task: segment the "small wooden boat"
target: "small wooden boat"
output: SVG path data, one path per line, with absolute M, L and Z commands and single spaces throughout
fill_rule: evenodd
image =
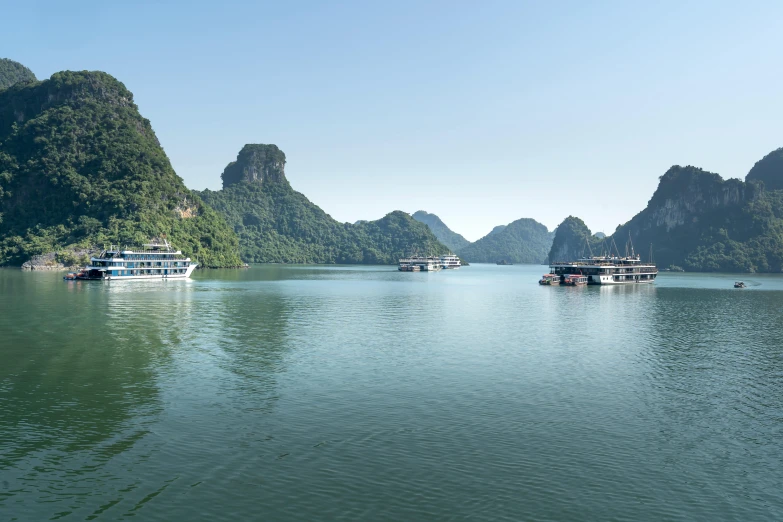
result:
M 587 285 L 588 280 L 587 276 L 575 274 L 565 276 L 563 284 L 570 286 L 580 286 Z
M 560 285 L 560 276 L 555 274 L 544 274 L 539 282 L 540 285 Z

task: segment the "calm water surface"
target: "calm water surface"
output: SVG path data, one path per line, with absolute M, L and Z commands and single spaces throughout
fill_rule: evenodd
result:
M 63 282 L 60 274 L 0 270 L 0 520 L 260 520 L 629 520 L 783 520 L 783 276 L 745 276 L 749 289 L 734 290 L 732 275 L 662 274 L 654 286 L 569 288 L 540 287 L 535 283 L 545 267 L 477 265 L 440 274 L 399 273 L 392 267 L 256 267 L 241 271 L 201 271 L 191 281 Z

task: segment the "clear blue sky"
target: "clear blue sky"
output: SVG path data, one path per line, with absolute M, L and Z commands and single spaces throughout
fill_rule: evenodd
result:
M 192 189 L 219 188 L 221 171 L 245 143 L 275 143 L 288 154 L 287 174 L 292 185 L 340 221 L 375 219 L 394 209 L 435 212 L 454 230 L 475 241 L 494 226 L 527 216 L 553 228 L 570 213 L 583 218 L 592 229 L 610 232 L 645 206 L 662 174 L 673 164 L 696 165 L 727 177 L 743 177 L 758 158 L 783 145 L 783 66 L 783 2 L 526 2 L 520 1 L 444 2 L 45 2 L 0 0 L 0 55 L 24 63 L 41 79 L 61 70 L 103 70 L 117 77 L 132 91 L 143 115 L 149 118 L 176 171 Z

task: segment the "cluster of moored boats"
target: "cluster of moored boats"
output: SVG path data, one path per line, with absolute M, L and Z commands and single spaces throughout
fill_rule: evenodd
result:
M 412 256 L 400 259 L 398 269 L 399 271 L 410 272 L 417 272 L 426 271 L 424 272 L 438 271 L 444 269 L 456 269 L 460 268 L 461 264 L 460 258 L 453 254 L 439 256 Z
M 587 276 L 572 274 L 562 276 L 554 274 L 544 274 L 539 282 L 540 285 L 555 285 L 578 286 L 588 285 L 588 280 Z

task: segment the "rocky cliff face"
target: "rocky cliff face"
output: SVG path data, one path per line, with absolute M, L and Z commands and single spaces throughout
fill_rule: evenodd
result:
M 779 179 L 780 148 L 758 162 L 749 173 L 746 182 L 736 179 L 723 180 L 719 175 L 693 167 L 673 167 L 662 176 L 659 186 L 645 209 L 615 231 L 612 239 L 620 246 L 630 239 L 644 259 L 651 250 L 657 265 L 664 267 L 672 265 L 695 271 L 778 272 L 783 271 L 783 190 L 775 188 Z
M 285 154 L 276 145 L 258 144 L 247 144 L 240 150 L 236 161 L 229 163 L 221 176 L 223 183 L 223 188 L 245 181 L 261 183 L 266 182 L 276 182 L 283 183 L 287 182 L 284 171 L 286 160 Z
M 741 205 L 757 197 L 759 192 L 758 187 L 735 179 L 723 180 L 719 175 L 691 166 L 686 167 L 674 166 L 661 177 L 659 185 L 645 210 L 632 219 L 629 225 L 633 233 L 641 230 L 660 227 L 668 231 L 687 224 L 698 222 L 699 217 L 715 210 Z
M 722 235 L 730 234 L 732 240 L 742 240 L 763 233 L 748 213 L 754 202 L 761 197 L 763 191 L 757 183 L 745 183 L 737 179 L 723 180 L 719 175 L 691 166 L 684 167 L 674 166 L 661 177 L 659 185 L 645 209 L 615 231 L 613 237 L 617 245 L 623 245 L 630 239 L 637 251 L 642 253 L 645 258 L 651 249 L 655 259 L 663 266 L 674 265 L 681 266 L 689 264 L 687 259 L 696 249 L 718 239 L 708 239 Z M 696 263 L 691 263 L 690 269 L 706 269 Z

